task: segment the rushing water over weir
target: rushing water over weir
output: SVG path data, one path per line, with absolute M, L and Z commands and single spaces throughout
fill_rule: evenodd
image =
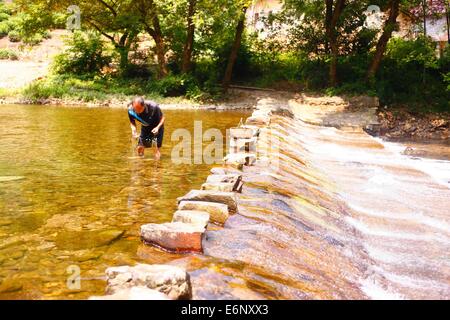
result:
M 208 232 L 204 243 L 207 267 L 193 273 L 198 297 L 302 299 L 430 299 L 450 299 L 450 163 L 446 161 L 435 161 L 408 158 L 399 154 L 397 146 L 383 143 L 362 132 L 350 133 L 330 128 L 318 128 L 287 117 L 273 116 L 270 127 L 262 130 L 260 148 L 269 145 L 264 136 L 276 136 L 281 142 L 280 150 L 269 152 L 270 165 L 267 161 L 258 161 L 254 167 L 244 167 L 245 186 L 240 201 L 239 214 L 230 218 L 225 229 Z M 204 285 L 214 278 L 217 284 L 210 291 Z M 272 162 L 276 158 L 276 167 Z

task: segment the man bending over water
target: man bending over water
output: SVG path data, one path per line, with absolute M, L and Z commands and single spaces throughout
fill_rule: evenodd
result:
M 138 138 L 137 154 L 143 157 L 145 149 L 152 147 L 152 142 L 156 140 L 155 158 L 159 160 L 161 155 L 160 150 L 162 144 L 164 132 L 164 126 L 165 118 L 158 104 L 153 101 L 145 100 L 141 97 L 136 97 L 128 106 L 128 112 L 133 138 Z M 136 120 L 142 124 L 140 136 L 137 133 Z

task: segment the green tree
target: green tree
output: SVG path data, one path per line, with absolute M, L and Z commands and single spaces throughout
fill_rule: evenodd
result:
M 363 27 L 366 18 L 365 13 L 367 8 L 374 1 L 348 0 L 285 0 L 284 11 L 282 15 L 282 19 L 285 24 L 293 26 L 289 31 L 289 35 L 291 46 L 307 53 L 313 58 L 321 59 L 325 58 L 329 63 L 328 81 L 330 86 L 335 87 L 338 83 L 338 62 L 341 55 L 348 55 L 369 50 L 376 33 L 368 30 Z
M 128 56 L 131 46 L 136 40 L 141 28 L 137 14 L 134 10 L 134 1 L 130 0 L 114 1 L 110 0 L 53 0 L 49 1 L 43 0 L 17 0 L 16 2 L 21 13 L 32 16 L 26 25 L 31 29 L 52 27 L 54 21 L 47 19 L 38 20 L 38 17 L 52 16 L 54 12 L 65 13 L 68 17 L 67 8 L 70 6 L 75 5 L 79 7 L 81 11 L 81 20 L 83 29 L 92 30 L 96 30 L 112 43 L 120 56 L 120 70 L 125 71 L 128 66 Z

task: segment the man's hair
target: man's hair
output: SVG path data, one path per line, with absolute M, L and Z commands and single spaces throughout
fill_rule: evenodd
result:
M 145 102 L 143 97 L 136 97 L 133 99 L 133 103 L 136 103 L 142 106 L 144 106 Z

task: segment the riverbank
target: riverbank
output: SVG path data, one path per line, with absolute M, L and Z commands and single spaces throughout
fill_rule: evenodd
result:
M 77 106 L 123 108 L 137 95 L 143 96 L 147 99 L 155 100 L 166 109 L 200 109 L 223 110 L 252 109 L 259 98 L 267 96 L 267 90 L 239 90 L 231 89 L 225 94 L 218 94 L 213 97 L 207 97 L 199 98 L 183 96 L 164 96 L 148 88 L 148 83 L 138 79 L 132 80 L 115 78 L 89 79 L 80 79 L 69 77 L 50 77 L 36 80 L 22 88 L 0 88 L 0 104 L 43 105 L 56 105 Z M 279 93 L 275 96 L 283 95 L 285 93 Z
M 414 113 L 405 108 L 381 106 L 378 98 L 365 96 L 328 96 L 317 93 L 298 93 L 286 91 L 278 91 L 266 89 L 231 89 L 225 94 L 219 94 L 202 99 L 187 98 L 186 96 L 166 97 L 148 89 L 147 84 L 139 80 L 127 80 L 115 78 L 83 79 L 78 79 L 70 77 L 51 77 L 36 80 L 27 86 L 21 89 L 8 88 L 0 89 L 0 104 L 29 104 L 83 106 L 94 107 L 124 108 L 134 96 L 140 95 L 159 102 L 162 107 L 167 110 L 205 109 L 210 110 L 250 110 L 262 99 L 271 98 L 279 104 L 289 105 L 297 110 L 300 119 L 307 123 L 357 131 L 363 129 L 375 136 L 379 136 L 388 140 L 407 139 L 429 141 L 450 141 L 450 113 Z
M 412 113 L 404 109 L 398 109 L 396 110 L 380 110 L 378 113 L 378 118 L 380 125 L 380 135 L 391 141 L 406 139 L 415 140 L 423 140 L 450 141 L 450 112 L 446 113 L 434 113 L 422 114 Z

